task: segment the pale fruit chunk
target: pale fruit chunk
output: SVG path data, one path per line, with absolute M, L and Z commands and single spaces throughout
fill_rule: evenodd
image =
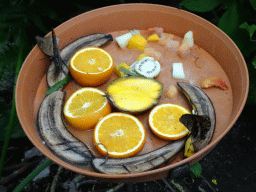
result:
M 155 58 L 153 59 L 157 61 L 162 57 L 162 53 L 159 52 L 152 48 L 148 47 L 147 46 L 144 50 L 143 54 L 147 55 L 147 56 Z
M 176 97 L 177 97 L 178 92 L 177 88 L 173 85 L 170 85 L 170 86 L 166 92 L 166 96 L 171 99 L 172 99 Z
M 181 79 L 181 80 L 185 79 L 185 74 L 184 72 L 182 63 L 173 63 L 173 78 L 176 79 Z
M 194 42 L 193 33 L 192 31 L 188 31 L 184 36 L 184 38 L 182 42 L 183 43 L 188 42 L 190 47 L 193 47 L 194 46 Z
M 165 48 L 170 51 L 173 52 L 177 53 L 178 49 L 179 49 L 180 45 L 179 41 L 173 40 L 169 40 L 166 44 Z
M 206 79 L 202 82 L 201 86 L 202 88 L 206 88 L 215 87 L 220 88 L 224 90 L 225 90 L 229 89 L 226 83 L 219 77 L 211 77 Z
M 131 31 L 127 33 L 122 35 L 115 38 L 118 44 L 122 49 L 128 46 L 129 41 L 131 37 L 135 34 L 139 34 L 141 33 L 137 30 L 131 30 Z
M 190 55 L 191 50 L 189 49 L 191 48 L 188 42 L 183 42 L 185 43 L 182 43 L 177 52 L 179 56 L 183 58 L 189 55 Z

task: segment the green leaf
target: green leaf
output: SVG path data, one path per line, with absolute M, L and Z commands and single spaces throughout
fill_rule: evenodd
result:
M 120 70 L 123 72 L 127 73 L 128 75 L 135 76 L 141 76 L 139 74 L 135 73 L 132 72 L 128 70 L 123 67 L 120 67 Z
M 255 69 L 256 69 L 256 54 L 255 57 L 253 59 L 252 63 Z
M 256 1 L 254 0 L 249 0 L 251 4 L 251 5 L 256 11 Z
M 202 169 L 200 164 L 201 163 L 197 162 L 196 163 L 190 166 L 190 170 L 193 176 L 197 178 L 200 178 L 202 173 Z
M 68 76 L 62 80 L 58 82 L 47 90 L 46 95 L 46 96 L 56 91 L 71 80 L 73 78 L 70 76 Z
M 33 22 L 42 32 L 47 33 L 48 31 L 48 30 L 43 23 L 40 16 L 39 16 L 35 14 L 36 15 L 34 15 L 31 17 L 30 18 Z
M 232 38 L 235 34 L 235 32 L 238 28 L 242 22 L 242 19 L 239 14 L 237 7 L 237 3 L 235 2 L 233 2 L 227 10 L 220 19 L 218 25 L 218 27 L 222 30 L 228 35 Z
M 183 0 L 179 5 L 183 6 L 187 9 L 191 11 L 198 12 L 206 12 L 211 11 L 213 10 L 224 2 L 224 0 Z
M 250 83 L 249 87 L 249 91 L 247 100 L 246 104 L 249 105 L 255 105 L 256 103 L 256 54 L 253 59 L 248 63 L 247 63 L 249 74 Z
M 251 26 L 246 22 L 241 25 L 240 26 L 241 29 L 246 29 L 248 32 L 251 39 L 253 35 L 256 30 L 256 25 L 252 24 Z
M 254 51 L 256 47 L 256 43 L 255 41 L 251 41 L 250 36 L 249 36 L 247 31 L 243 29 L 240 28 L 241 24 L 245 22 L 247 19 L 252 17 L 251 13 L 245 13 L 245 9 L 240 3 L 239 5 L 239 1 L 232 1 L 234 2 L 229 2 L 229 6 L 227 10 L 223 15 L 220 20 L 218 24 L 218 27 L 225 32 L 228 36 L 232 38 L 232 39 L 236 44 L 242 53 L 244 57 L 248 57 Z

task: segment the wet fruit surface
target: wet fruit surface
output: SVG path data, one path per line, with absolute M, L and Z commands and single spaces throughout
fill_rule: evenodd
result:
M 161 104 L 163 105 L 159 105 L 152 109 L 152 110 L 149 115 L 149 122 L 151 130 L 158 136 L 164 139 L 175 140 L 180 139 L 184 137 L 190 132 L 179 120 L 182 115 L 191 113 L 190 112 L 190 111 L 183 107 L 183 106 L 171 104 Z
M 114 62 L 110 54 L 104 50 L 100 48 L 94 47 L 89 47 L 80 50 L 76 52 L 73 56 L 70 61 L 70 71 L 75 80 L 79 83 L 84 86 L 96 86 L 106 82 L 111 75 L 114 68 Z
M 64 107 L 64 115 L 66 119 L 73 127 L 82 130 L 93 129 L 99 120 L 99 119 L 103 117 L 111 112 L 111 108 L 109 103 L 105 97 L 103 96 L 104 92 L 95 88 L 82 88 L 77 91 L 71 95 L 69 99 L 67 101 Z
M 104 155 L 111 157 L 118 158 L 129 157 L 134 155 L 138 153 L 143 147 L 145 143 L 146 135 L 145 129 L 140 121 L 134 116 L 128 114 L 120 113 L 111 113 L 99 121 L 95 128 L 94 135 L 94 141 L 98 150 Z

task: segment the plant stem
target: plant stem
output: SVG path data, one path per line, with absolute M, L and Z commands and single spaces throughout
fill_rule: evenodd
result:
M 176 192 L 173 188 L 168 182 L 166 179 L 167 178 L 163 178 L 160 180 L 162 180 L 171 192 Z
M 63 168 L 62 166 L 59 166 L 58 170 L 55 176 L 54 177 L 51 187 L 51 188 L 50 192 L 55 192 L 55 190 L 57 183 L 59 175 Z
M 124 183 L 119 183 L 118 185 L 113 188 L 110 189 L 105 192 L 114 192 L 118 190 L 122 187 L 123 187 Z
M 3 185 L 10 181 L 15 179 L 19 174 L 21 174 L 26 171 L 29 167 L 33 167 L 37 165 L 42 161 L 42 157 L 40 157 L 35 160 L 36 161 L 30 162 L 26 162 L 18 164 L 17 165 L 16 167 L 15 165 L 12 167 L 8 169 L 11 170 L 14 168 L 18 168 L 19 169 L 15 171 L 11 174 L 5 177 L 2 177 L 1 182 L 0 180 L 0 185 Z M 6 168 L 3 169 L 6 170 Z
M 12 191 L 14 192 L 20 192 L 29 182 L 43 170 L 53 162 L 49 159 L 48 159 L 37 168 L 29 175 Z
M 4 145 L 2 151 L 0 162 L 0 180 L 1 180 L 3 168 L 4 168 L 5 161 L 6 155 L 8 148 L 10 139 L 14 129 L 15 123 L 14 125 L 15 119 L 16 118 L 17 118 L 15 102 L 15 93 L 16 83 L 18 76 L 23 60 L 23 44 L 21 41 L 18 55 L 17 62 L 15 79 L 14 84 L 13 95 L 11 112 L 10 116 L 6 133 L 5 138 Z M 20 36 L 22 40 L 22 32 L 20 35 Z

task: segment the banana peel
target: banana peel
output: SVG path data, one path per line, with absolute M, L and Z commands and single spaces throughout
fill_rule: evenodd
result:
M 195 154 L 194 148 L 192 142 L 192 136 L 190 136 L 186 141 L 185 145 L 184 156 L 189 157 L 193 155 L 194 154 Z

